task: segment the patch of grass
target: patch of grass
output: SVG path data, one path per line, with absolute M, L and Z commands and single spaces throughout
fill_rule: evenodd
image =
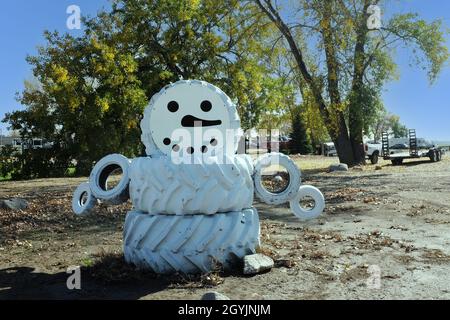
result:
M 10 178 L 12 178 L 10 172 L 8 175 L 4 176 L 0 176 L 0 182 L 4 181 L 8 181 L 12 179 Z
M 69 177 L 74 177 L 76 172 L 76 168 L 74 167 L 69 167 L 68 169 L 67 167 L 66 174 Z
M 337 157 L 333 157 L 315 156 L 309 155 L 311 156 L 291 156 L 291 157 L 302 171 L 308 173 L 316 173 L 327 172 L 330 166 L 330 165 L 334 164 L 339 163 L 339 159 Z
M 109 253 L 103 251 L 100 253 L 96 254 L 91 258 L 83 259 L 83 265 L 88 274 L 93 278 L 107 284 L 112 283 L 121 283 L 135 280 L 136 281 L 157 277 L 154 273 L 142 271 L 131 265 L 127 264 L 122 253 L 117 252 Z
M 92 267 L 94 263 L 92 259 L 90 258 L 83 258 L 81 262 L 82 266 L 87 268 Z

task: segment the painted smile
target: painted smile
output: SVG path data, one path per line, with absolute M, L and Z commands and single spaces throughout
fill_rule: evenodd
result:
M 184 127 L 206 127 L 217 126 L 222 124 L 222 120 L 208 120 L 200 119 L 191 115 L 188 115 L 182 118 L 181 125 Z

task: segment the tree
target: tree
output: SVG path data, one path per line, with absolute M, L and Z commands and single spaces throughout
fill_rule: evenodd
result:
M 361 0 L 357 1 L 335 0 L 324 1 L 318 0 L 301 0 L 297 8 L 290 8 L 290 12 L 296 12 L 297 16 L 285 19 L 279 7 L 272 0 L 252 0 L 279 30 L 291 52 L 296 64 L 296 70 L 301 78 L 300 90 L 304 92 L 306 88 L 312 95 L 329 134 L 336 146 L 340 161 L 352 165 L 364 162 L 363 133 L 372 119 L 384 84 L 395 75 L 395 63 L 393 62 L 392 49 L 401 44 L 412 47 L 414 55 L 418 63 L 428 69 L 428 75 L 431 82 L 436 79 L 449 55 L 447 50 L 441 21 L 427 22 L 421 19 L 415 14 L 393 14 L 381 29 L 369 30 L 367 21 L 370 17 L 369 9 L 370 5 L 381 5 L 380 1 Z M 298 33 L 304 41 L 298 41 Z
M 381 141 L 383 131 L 384 132 L 391 133 L 394 138 L 400 138 L 408 136 L 408 131 L 407 127 L 403 125 L 400 121 L 400 117 L 396 115 L 387 112 L 384 108 L 378 112 L 370 127 L 366 132 L 371 135 L 373 135 L 374 141 Z
M 19 100 L 27 109 L 8 114 L 4 120 L 15 130 L 19 130 L 23 138 L 40 137 L 54 142 L 54 147 L 47 160 L 53 159 L 68 166 L 75 162 L 78 174 L 88 174 L 94 162 L 109 153 L 121 153 L 132 158 L 142 153 L 139 123 L 144 109 L 152 95 L 169 83 L 182 79 L 197 79 L 209 81 L 224 89 L 237 104 L 245 130 L 258 124 L 260 116 L 266 105 L 273 104 L 273 95 L 268 94 L 273 76 L 261 60 L 271 55 L 271 44 L 263 40 L 274 31 L 272 25 L 260 23 L 266 16 L 253 6 L 242 6 L 238 0 L 211 1 L 207 0 L 113 0 L 111 11 L 101 12 L 94 18 L 85 20 L 85 34 L 77 38 L 56 33 L 45 32 L 47 44 L 40 48 L 38 54 L 27 59 L 32 66 L 35 82 L 27 82 Z
M 308 89 L 304 89 L 302 95 L 303 100 L 300 106 L 301 112 L 302 112 L 303 120 L 305 126 L 312 145 L 315 147 L 325 142 L 329 141 L 330 138 L 325 125 L 323 119 L 320 114 L 319 109 L 314 99 L 310 93 Z
M 33 67 L 33 73 L 39 84 L 26 83 L 24 92 L 19 96 L 19 100 L 27 109 L 7 114 L 4 121 L 10 123 L 12 129 L 20 131 L 22 138 L 27 139 L 38 137 L 54 142 L 52 152 L 47 152 L 49 159 L 54 158 L 67 168 L 72 161 L 76 161 L 78 174 L 87 174 L 91 168 L 92 162 L 111 152 L 120 152 L 130 156 L 138 154 L 141 146 L 137 143 L 140 135 L 139 126 L 139 116 L 142 112 L 147 100 L 145 93 L 137 76 L 137 64 L 130 53 L 122 52 L 118 49 L 98 40 L 96 36 L 76 38 L 67 35 L 61 36 L 57 33 L 46 32 L 47 46 L 40 48 L 38 56 L 28 57 L 28 61 Z M 37 157 L 39 152 L 33 152 Z
M 297 112 L 294 116 L 292 124 L 291 140 L 291 152 L 295 153 L 299 153 L 303 155 L 312 153 L 312 148 L 310 143 L 309 143 L 307 131 L 304 124 L 301 113 Z
M 266 16 L 253 6 L 242 5 L 240 0 L 127 0 L 113 0 L 112 12 L 102 14 L 88 23 L 92 32 L 98 35 L 102 41 L 116 43 L 133 54 L 138 65 L 138 76 L 149 98 L 168 83 L 183 79 L 200 79 L 216 84 L 226 92 L 237 104 L 244 131 L 258 125 L 260 115 L 267 101 L 260 98 L 266 85 L 270 84 L 272 77 L 269 70 L 260 61 L 272 55 L 271 46 L 266 40 L 274 31 L 274 26 L 263 22 Z
M 400 138 L 407 137 L 408 135 L 408 131 L 407 127 L 400 123 L 400 117 L 396 115 L 390 115 L 388 120 L 389 122 L 389 126 L 391 130 L 392 134 L 394 138 Z

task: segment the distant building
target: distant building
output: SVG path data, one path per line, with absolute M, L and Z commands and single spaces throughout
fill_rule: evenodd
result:
M 13 145 L 13 141 L 15 138 L 8 136 L 6 136 L 0 135 L 0 146 Z
M 14 137 L 6 136 L 0 136 L 0 147 L 7 146 L 9 145 L 14 147 L 19 150 L 28 149 L 45 149 L 53 147 L 53 143 L 47 141 L 47 140 L 39 138 L 36 138 L 24 141 L 23 139 Z

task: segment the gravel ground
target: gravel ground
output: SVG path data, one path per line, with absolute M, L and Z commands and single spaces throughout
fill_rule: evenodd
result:
M 303 172 L 304 183 L 315 185 L 324 192 L 327 202 L 326 211 L 320 219 L 301 224 L 290 212 L 287 206 L 272 207 L 255 202 L 261 216 L 262 252 L 275 258 L 276 266 L 272 271 L 251 277 L 243 276 L 239 270 L 230 274 L 216 273 L 194 277 L 175 276 L 163 277 L 137 271 L 124 263 L 121 251 L 121 234 L 126 211 L 131 207 L 130 203 L 115 207 L 99 206 L 95 215 L 85 218 L 76 217 L 71 212 L 71 192 L 83 179 L 55 179 L 0 183 L 0 198 L 19 196 L 30 200 L 30 209 L 14 213 L 0 210 L 0 299 L 84 299 L 88 298 L 109 299 L 198 299 L 211 288 L 234 299 L 450 299 L 450 182 L 449 157 L 438 163 L 414 161 L 398 167 L 382 162 L 382 170 L 377 170 L 371 165 L 341 173 L 328 173 L 323 170 L 337 159 L 316 157 L 294 157 Z M 82 266 L 82 291 L 70 291 L 66 289 L 67 269 L 71 265 Z

